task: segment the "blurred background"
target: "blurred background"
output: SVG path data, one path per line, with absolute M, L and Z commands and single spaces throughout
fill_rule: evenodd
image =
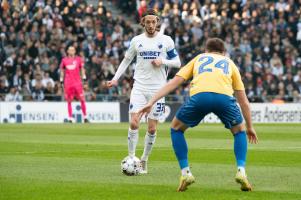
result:
M 88 82 L 85 86 L 86 97 L 87 101 L 116 101 L 128 102 L 130 94 L 134 61 L 120 81 L 117 88 L 107 89 L 104 82 L 112 78 L 127 49 L 132 38 L 143 31 L 138 23 L 141 15 L 147 8 L 151 7 L 157 9 L 161 16 L 161 32 L 171 36 L 174 40 L 183 65 L 196 55 L 204 51 L 203 45 L 207 38 L 214 36 L 220 37 L 225 40 L 229 56 L 234 60 L 239 67 L 245 85 L 248 98 L 252 102 L 301 102 L 301 5 L 301 0 L 281 0 L 277 1 L 257 0 L 252 1 L 230 0 L 161 0 L 114 0 L 110 1 L 60 0 L 1 0 L 0 14 L 0 101 L 63 101 L 62 89 L 59 82 L 59 67 L 60 61 L 65 55 L 65 47 L 71 43 L 75 44 L 78 52 L 85 60 Z M 187 98 L 189 84 L 185 84 L 166 99 L 170 102 L 182 102 Z M 169 79 L 173 77 L 176 71 L 171 70 L 169 74 Z

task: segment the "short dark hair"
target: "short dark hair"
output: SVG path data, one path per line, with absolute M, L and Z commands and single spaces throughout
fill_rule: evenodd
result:
M 66 53 L 70 47 L 71 47 L 75 48 L 76 51 L 76 48 L 75 47 L 73 42 L 71 42 L 68 44 L 67 45 L 65 49 Z
M 206 43 L 205 50 L 208 52 L 212 52 L 225 53 L 226 51 L 226 50 L 223 40 L 222 40 L 219 38 L 212 38 L 208 39 Z
M 142 14 L 142 18 L 148 15 L 154 15 L 158 17 L 159 17 L 157 11 L 154 9 L 149 9 Z

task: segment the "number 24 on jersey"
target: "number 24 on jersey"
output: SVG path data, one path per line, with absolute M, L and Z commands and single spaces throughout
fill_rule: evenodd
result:
M 214 62 L 214 58 L 210 56 L 201 56 L 198 61 L 201 63 L 201 64 L 198 69 L 198 74 L 200 74 L 206 72 L 212 72 L 212 65 L 209 65 L 212 64 Z M 228 71 L 229 66 L 229 62 L 227 60 L 223 59 L 213 65 L 216 68 L 218 68 L 222 70 L 225 75 L 229 74 L 229 69 Z

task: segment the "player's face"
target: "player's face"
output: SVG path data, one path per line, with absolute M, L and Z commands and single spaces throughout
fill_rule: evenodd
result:
M 67 52 L 69 56 L 75 56 L 75 51 L 76 53 L 74 46 L 73 48 L 72 46 L 68 48 Z
M 151 36 L 155 34 L 158 21 L 157 22 L 157 17 L 153 15 L 148 15 L 144 17 L 145 30 L 147 33 L 147 34 Z

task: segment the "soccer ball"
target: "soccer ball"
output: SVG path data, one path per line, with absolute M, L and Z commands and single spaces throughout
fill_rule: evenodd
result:
M 132 176 L 140 174 L 141 170 L 141 168 L 140 159 L 134 156 L 128 156 L 124 158 L 121 163 L 121 172 L 126 175 L 128 176 Z

